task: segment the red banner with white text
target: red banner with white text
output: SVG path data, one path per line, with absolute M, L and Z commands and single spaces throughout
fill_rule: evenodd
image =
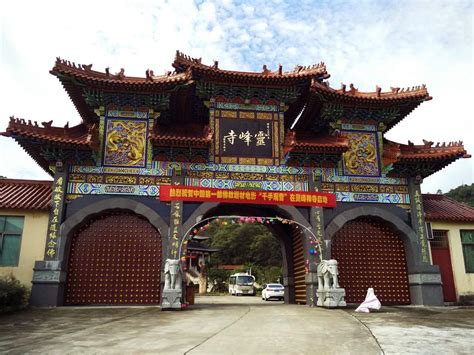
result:
M 194 202 L 217 202 L 232 203 L 286 205 L 303 206 L 310 206 L 328 207 L 332 208 L 336 206 L 336 194 L 316 192 L 297 192 L 249 190 L 243 190 L 221 189 L 183 186 L 161 185 L 159 197 L 160 201 L 165 202 L 176 200 Z

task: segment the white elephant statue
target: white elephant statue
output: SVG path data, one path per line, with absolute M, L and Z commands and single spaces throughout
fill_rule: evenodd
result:
M 165 274 L 165 279 L 164 290 L 181 290 L 182 279 L 180 261 L 179 259 L 166 259 L 164 272 Z
M 320 291 L 339 288 L 338 279 L 338 264 L 336 259 L 332 259 L 330 260 L 323 260 L 319 263 L 317 267 L 318 285 L 318 291 Z

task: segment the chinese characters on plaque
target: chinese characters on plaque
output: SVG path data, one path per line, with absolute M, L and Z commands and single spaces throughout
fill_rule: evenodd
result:
M 271 123 L 253 120 L 243 120 L 221 119 L 221 145 L 222 147 L 221 156 L 243 156 L 272 157 L 271 127 Z
M 267 144 L 266 140 L 270 138 L 269 129 L 269 123 L 268 125 L 267 129 L 267 133 L 260 131 L 253 135 L 247 130 L 246 132 L 242 132 L 238 135 L 238 139 L 239 139 L 246 143 L 248 148 L 252 143 L 255 138 L 255 146 L 266 146 Z M 235 140 L 237 135 L 232 128 L 225 137 L 223 137 L 224 141 L 223 142 L 223 148 L 225 152 L 226 143 L 233 145 L 235 144 Z
M 209 103 L 210 125 L 215 137 L 211 144 L 211 155 L 214 163 L 252 165 L 279 166 L 283 157 L 281 148 L 284 132 L 284 113 L 286 107 L 272 98 L 266 102 L 257 102 L 253 100 L 236 97 L 232 99 L 219 97 L 211 99 Z
M 183 205 L 182 201 L 172 201 L 171 206 L 170 232 L 171 231 L 169 248 L 170 248 L 168 255 L 171 257 L 176 259 L 178 257 L 179 241 L 180 231 L 182 220 L 182 211 Z
M 420 189 L 416 189 L 414 197 L 414 201 L 416 217 L 418 228 L 418 233 L 421 251 L 422 261 L 425 263 L 429 263 L 429 253 L 428 248 L 425 231 L 425 226 L 423 217 L 422 202 L 421 194 L 419 190 Z
M 65 187 L 65 179 L 61 176 L 56 179 L 56 180 L 53 186 L 52 197 L 52 207 L 49 219 L 47 238 L 45 255 L 45 259 L 51 260 L 55 258 L 57 253 L 57 242 L 58 234 L 59 230 L 62 207 L 63 196 Z

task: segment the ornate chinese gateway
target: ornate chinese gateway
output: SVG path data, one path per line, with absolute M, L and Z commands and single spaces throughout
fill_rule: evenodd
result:
M 216 61 L 210 66 L 177 51 L 172 71 L 160 76 L 147 69 L 145 78 L 127 77 L 123 68 L 115 75 L 107 68 L 102 72 L 58 58 L 51 72 L 61 82 L 83 121 L 77 126 L 56 127 L 50 122 L 38 123 L 12 117 L 4 135 L 14 138 L 41 167 L 54 176 L 53 193 L 44 259 L 36 261 L 33 281 L 32 304 L 39 306 L 105 304 L 161 304 L 165 308 L 178 308 L 184 301 L 180 260 L 185 257 L 190 231 L 200 227 L 201 221 L 214 216 L 258 216 L 293 222 L 268 225 L 282 245 L 286 303 L 317 304 L 318 265 L 321 259 L 338 259 L 339 285 L 345 288 L 348 304 L 363 301 L 367 288 L 373 288 L 383 304 L 414 304 L 435 305 L 443 302 L 439 270 L 430 261 L 420 189 L 421 180 L 460 158 L 469 157 L 461 142 L 439 143 L 424 141 L 422 145 L 396 143 L 385 138 L 385 133 L 408 115 L 420 104 L 431 99 L 425 85 L 405 89 L 393 88 L 389 91 L 361 92 L 351 84 L 334 90 L 327 82 L 329 75 L 323 63 L 308 67 L 296 66 L 293 71 L 271 70 L 264 66 L 262 72 L 239 72 L 220 69 Z

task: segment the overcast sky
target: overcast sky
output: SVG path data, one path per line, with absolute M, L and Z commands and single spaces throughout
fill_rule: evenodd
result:
M 387 138 L 399 142 L 421 144 L 423 138 L 434 142 L 462 140 L 469 153 L 474 154 L 473 99 L 473 6 L 471 1 L 304 1 L 174 1 L 46 1 L 16 1 L 0 1 L 1 60 L 0 67 L 0 131 L 5 131 L 10 115 L 40 122 L 54 120 L 53 125 L 63 126 L 68 120 L 71 126 L 80 123 L 80 117 L 57 79 L 48 73 L 57 56 L 79 63 L 94 64 L 93 69 L 102 71 L 110 65 L 111 72 L 118 72 L 123 66 L 126 75 L 145 76 L 145 70 L 150 67 L 157 74 L 170 70 L 176 49 L 195 57 L 202 57 L 204 63 L 211 64 L 214 59 L 219 61 L 219 68 L 244 71 L 261 71 L 263 63 L 274 71 L 281 62 L 285 70 L 291 70 L 296 64 L 307 65 L 324 61 L 331 76 L 329 83 L 338 89 L 341 82 L 354 84 L 360 91 L 374 91 L 377 84 L 386 92 L 392 86 L 404 87 L 426 84 L 434 99 L 423 104 L 387 133 Z M 0 137 L 0 174 L 9 178 L 50 179 L 11 138 Z M 473 182 L 473 159 L 461 159 L 423 181 L 423 192 L 448 191 L 456 186 Z

